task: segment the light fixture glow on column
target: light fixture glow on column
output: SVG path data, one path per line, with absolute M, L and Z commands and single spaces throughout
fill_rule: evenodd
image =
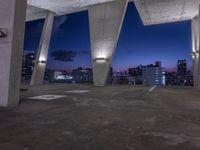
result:
M 108 58 L 109 56 L 107 51 L 108 51 L 110 50 L 105 51 L 107 50 L 96 50 L 94 54 L 95 57 L 98 58 Z
M 44 64 L 47 62 L 43 60 L 42 60 L 38 62 Z
M 45 57 L 40 56 L 38 63 L 40 63 L 45 64 L 46 62 L 46 61 Z
M 95 58 L 95 61 L 98 63 L 105 63 L 106 62 L 106 58 L 102 58 L 104 57 L 100 58 Z
M 194 51 L 189 55 L 191 55 L 193 59 L 197 57 L 198 59 L 200 51 Z

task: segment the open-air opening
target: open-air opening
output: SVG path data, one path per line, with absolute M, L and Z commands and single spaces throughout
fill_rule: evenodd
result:
M 129 84 L 136 85 L 141 84 L 151 86 L 155 85 L 166 86 L 193 86 L 192 64 L 191 49 L 191 21 L 185 21 L 172 23 L 144 26 L 144 25 L 133 2 L 130 2 L 126 12 L 113 61 L 108 77 L 107 84 Z M 61 83 L 92 83 L 93 81 L 90 38 L 89 33 L 88 14 L 87 10 L 82 12 L 56 17 L 53 26 L 53 30 L 49 50 L 48 59 L 44 81 L 46 83 L 58 82 Z M 28 22 L 27 24 L 25 38 L 25 49 L 23 62 L 22 79 L 23 83 L 28 83 L 31 79 L 33 69 L 35 62 L 33 57 L 36 56 L 44 20 L 37 20 L 39 21 Z M 105 63 L 106 61 L 105 57 L 95 58 L 94 62 Z
M 117 48 L 113 63 L 114 75 L 114 79 L 113 83 L 144 85 L 153 86 L 153 85 L 168 86 L 193 86 L 192 63 L 192 58 L 189 54 L 191 53 L 192 46 L 191 41 L 191 21 L 185 21 L 172 23 L 168 23 L 155 25 L 150 25 L 144 26 L 144 25 L 138 13 L 134 3 L 129 3 L 124 21 Z

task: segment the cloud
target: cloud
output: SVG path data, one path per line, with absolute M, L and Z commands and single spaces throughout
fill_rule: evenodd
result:
M 62 30 L 61 26 L 67 21 L 68 17 L 69 16 L 64 15 L 66 16 L 61 16 L 56 18 L 55 20 L 54 27 L 54 31 L 57 32 L 61 32 Z
M 57 50 L 53 52 L 52 51 L 51 55 L 54 59 L 54 60 L 66 62 L 73 62 L 74 58 L 77 56 L 77 52 L 71 51 Z

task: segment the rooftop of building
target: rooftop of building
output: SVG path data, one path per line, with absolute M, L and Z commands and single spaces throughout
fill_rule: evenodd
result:
M 63 149 L 78 150 L 86 149 L 91 150 L 103 149 L 104 150 L 131 150 L 135 149 L 146 150 L 196 150 L 200 149 L 200 103 L 199 99 L 200 95 L 199 91 L 189 87 L 157 87 L 152 92 L 148 91 L 151 87 L 121 85 L 101 87 L 93 87 L 92 85 L 76 84 L 48 84 L 50 85 L 36 86 L 31 87 L 27 90 L 24 89 L 21 93 L 21 102 L 20 106 L 14 109 L 0 109 L 0 149 L 7 150 L 20 150 L 24 149 L 39 150 L 59 150 Z M 28 98 L 47 94 L 56 95 L 62 95 L 66 97 L 48 101 Z M 86 90 L 86 93 L 80 93 L 80 90 Z M 76 93 L 69 92 L 73 90 Z

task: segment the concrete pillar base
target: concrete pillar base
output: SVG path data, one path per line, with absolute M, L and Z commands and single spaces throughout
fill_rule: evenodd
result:
M 108 76 L 110 68 L 110 62 L 98 63 L 100 62 L 93 62 L 93 75 L 95 78 L 93 80 L 94 86 L 105 86 Z

